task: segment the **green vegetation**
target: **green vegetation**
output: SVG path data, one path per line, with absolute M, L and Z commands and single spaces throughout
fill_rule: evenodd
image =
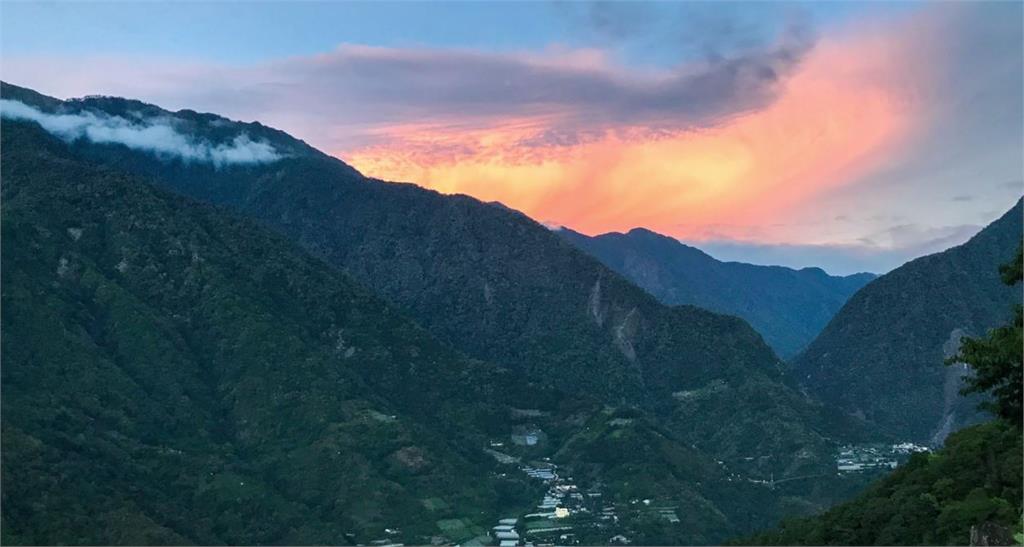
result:
M 965 545 L 972 541 L 972 529 L 999 536 L 1003 542 L 1011 536 L 1009 529 L 1020 531 L 1024 493 L 1022 470 L 1021 373 L 1024 351 L 1021 336 L 1021 309 L 1019 303 L 1011 324 L 991 330 L 986 338 L 965 340 L 960 352 L 950 362 L 968 362 L 976 375 L 968 384 L 967 392 L 994 391 L 994 401 L 985 405 L 998 416 L 997 420 L 953 433 L 939 452 L 915 454 L 909 462 L 853 500 L 830 510 L 819 517 L 783 521 L 781 529 L 742 540 L 743 544 L 874 545 Z M 1006 285 L 1015 285 L 1021 281 L 1021 254 L 1019 250 L 1016 259 L 1001 268 Z
M 838 506 L 818 517 L 783 521 L 780 530 L 740 540 L 739 544 L 799 545 L 963 545 L 969 544 L 971 527 L 989 521 L 1011 528 L 1020 520 L 1022 492 L 1021 459 L 1022 447 L 1020 430 L 1009 424 L 997 421 L 968 428 L 950 435 L 943 450 L 930 454 L 917 454 L 912 459 L 852 501 Z
M 818 338 L 794 361 L 794 374 L 812 394 L 829 405 L 862 418 L 896 438 L 920 443 L 940 443 L 947 433 L 986 419 L 976 408 L 982 396 L 959 397 L 965 367 L 942 367 L 943 360 L 954 355 L 963 336 L 979 336 L 1010 319 L 1013 304 L 1022 301 L 1021 286 L 1011 287 L 1003 283 L 997 269 L 1020 244 L 1024 214 L 1020 200 L 1012 209 L 964 244 L 945 251 L 913 260 L 869 283 L 847 302 Z
M 746 321 L 688 306 L 668 307 L 533 220 L 498 204 L 486 204 L 465 196 L 445 196 L 408 184 L 386 183 L 364 177 L 347 165 L 281 133 L 208 115 L 166 112 L 138 102 L 108 98 L 58 102 L 6 85 L 4 95 L 53 111 L 99 110 L 118 115 L 138 110 L 184 121 L 190 132 L 209 138 L 230 138 L 230 130 L 254 132 L 288 154 L 283 160 L 259 166 L 220 166 L 162 158 L 120 146 L 95 144 L 83 139 L 70 144 L 71 153 L 82 161 L 144 176 L 160 186 L 202 201 L 214 203 L 268 226 L 332 266 L 339 268 L 410 316 L 440 340 L 470 356 L 496 365 L 516 379 L 500 387 L 513 406 L 549 412 L 552 429 L 567 428 L 575 412 L 591 414 L 604 405 L 636 408 L 680 444 L 695 445 L 705 431 L 724 431 L 698 449 L 709 457 L 760 456 L 761 471 L 786 473 L 794 464 L 831 467 L 832 438 L 849 435 L 850 428 L 786 383 L 782 363 Z M 700 389 L 717 380 L 728 388 L 711 394 L 697 413 L 672 396 L 675 392 Z M 507 427 L 506 416 L 493 413 L 492 429 Z M 569 436 L 549 431 L 552 449 Z M 810 448 L 803 452 L 787 448 L 800 445 Z
M 782 364 L 745 321 L 688 306 L 668 307 L 530 219 L 498 205 L 374 180 L 278 131 L 188 111 L 172 113 L 139 102 L 108 98 L 63 102 L 4 85 L 3 95 L 53 111 L 102 110 L 115 115 L 160 115 L 215 143 L 246 130 L 287 154 L 268 165 L 220 166 L 172 159 L 82 139 L 67 144 L 28 122 L 3 121 L 3 334 L 3 534 L 7 543 L 353 543 L 384 539 L 416 543 L 477 537 L 499 514 L 523 514 L 537 505 L 538 484 L 484 450 L 496 439 L 513 458 L 552 458 L 620 504 L 651 497 L 653 505 L 679 507 L 677 525 L 642 510 L 626 516 L 625 529 L 645 543 L 711 542 L 764 527 L 785 515 L 814 513 L 848 496 L 861 482 L 834 477 L 833 448 L 866 436 L 851 420 L 830 413 L 789 384 Z M 544 439 L 535 446 L 510 446 L 513 431 L 542 429 Z M 811 477 L 772 489 L 772 478 Z
M 991 330 L 985 338 L 977 339 L 965 338 L 956 356 L 948 360 L 948 364 L 967 363 L 974 373 L 967 379 L 963 394 L 991 392 L 994 400 L 984 402 L 981 406 L 1010 423 L 1019 424 L 1024 420 L 1022 405 L 1024 381 L 1020 351 L 1024 344 L 1022 336 L 1022 306 L 1018 303 L 1015 307 L 1013 320 L 1010 324 Z M 1018 250 L 1016 258 L 1000 268 L 1004 283 L 1012 286 L 1022 281 L 1022 250 Z
M 496 462 L 482 450 L 490 437 L 507 435 L 516 424 L 537 420 L 550 432 L 552 452 L 579 429 L 573 417 L 601 412 L 593 399 L 559 397 L 507 370 L 459 356 L 347 277 L 258 226 L 230 217 L 226 212 L 157 191 L 144 179 L 83 161 L 75 150 L 31 124 L 3 121 L 3 327 L 3 505 L 2 532 L 6 543 L 363 543 L 379 538 L 426 544 L 436 536 L 455 542 L 479 535 L 498 513 L 526 511 L 537 501 L 538 487 L 516 473 L 496 477 Z M 660 467 L 683 456 L 708 460 L 665 433 L 665 448 L 600 470 L 612 476 L 699 477 L 706 463 L 694 470 L 675 463 L 667 472 Z M 689 514 L 698 523 L 723 512 L 705 500 Z M 567 449 L 566 457 L 583 465 L 608 457 L 600 450 L 578 455 Z M 677 492 L 649 482 L 664 496 L 701 498 L 692 488 Z M 740 528 L 706 526 L 699 537 L 720 537 Z M 736 321 L 693 310 L 692 315 L 728 325 Z M 508 403 L 550 409 L 515 413 Z M 758 508 L 759 519 L 778 518 L 771 508 Z M 704 492 L 713 492 L 714 477 L 708 476 Z M 615 444 L 605 448 L 614 452 L 632 445 Z
M 399 539 L 420 544 L 441 533 L 433 524 L 441 518 L 467 518 L 484 525 L 504 508 L 490 477 L 494 462 L 475 448 L 483 444 L 491 412 L 501 412 L 503 371 L 459 355 L 343 275 L 252 224 L 230 218 L 221 211 L 157 191 L 139 179 L 82 164 L 69 156 L 63 144 L 33 126 L 4 121 L 3 128 L 3 285 L 2 292 L 3 534 L 4 544 L 354 543 L 384 537 L 384 527 L 401 529 Z
M 792 269 L 778 266 L 766 266 L 718 261 L 698 249 L 685 245 L 674 239 L 638 227 L 626 233 L 610 233 L 591 237 L 563 228 L 557 234 L 646 290 L 666 304 L 673 305 L 690 304 L 721 313 L 732 314 L 747 320 L 779 355 L 787 359 L 801 351 L 824 327 L 851 295 L 876 276 L 864 273 L 842 277 L 831 276 L 817 268 Z

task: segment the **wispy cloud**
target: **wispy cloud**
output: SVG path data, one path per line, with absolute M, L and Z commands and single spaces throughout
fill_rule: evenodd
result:
M 962 225 L 933 228 L 915 225 L 900 225 L 871 235 L 855 243 L 833 244 L 798 244 L 743 242 L 728 240 L 711 240 L 691 242 L 720 260 L 745 262 L 768 265 L 782 265 L 796 268 L 813 267 L 823 267 L 830 273 L 836 275 L 847 275 L 866 271 L 879 274 L 883 274 L 915 258 L 942 251 L 967 241 L 981 229 L 981 225 Z
M 252 141 L 245 133 L 237 135 L 229 144 L 212 144 L 178 132 L 173 125 L 173 120 L 165 119 L 146 118 L 130 120 L 122 117 L 90 112 L 70 113 L 46 113 L 19 101 L 0 99 L 0 116 L 11 119 L 34 121 L 48 131 L 67 141 L 72 141 L 84 138 L 96 143 L 114 143 L 164 156 L 176 157 L 186 161 L 210 162 L 216 165 L 272 162 L 280 158 L 280 154 L 269 143 Z
M 1005 207 L 1009 192 L 1021 190 L 1021 7 L 1019 3 L 918 3 L 895 13 L 876 13 L 813 33 L 799 17 L 777 16 L 781 24 L 751 27 L 743 18 L 721 18 L 717 9 L 666 22 L 632 4 L 555 4 L 593 30 L 595 49 L 559 47 L 516 53 L 444 48 L 405 48 L 344 45 L 326 53 L 242 66 L 132 58 L 5 57 L 5 79 L 62 96 L 103 93 L 138 97 L 171 108 L 204 109 L 240 119 L 255 119 L 286 130 L 380 178 L 415 182 L 438 190 L 502 202 L 537 218 L 592 233 L 643 226 L 688 240 L 730 239 L 748 244 L 856 246 L 858 239 L 928 239 L 928 234 L 895 230 L 901 224 L 932 228 L 980 223 L 979 213 Z M 677 52 L 679 61 L 640 66 L 623 64 L 614 53 L 619 45 Z M 921 246 L 905 245 L 896 250 L 886 244 L 863 249 L 905 258 Z M 972 195 L 970 202 L 950 197 Z
M 381 129 L 394 124 L 444 125 L 456 131 L 459 127 L 491 128 L 504 126 L 510 119 L 531 119 L 543 126 L 537 131 L 571 141 L 584 139 L 587 133 L 641 124 L 654 130 L 694 129 L 718 125 L 725 120 L 764 107 L 776 98 L 784 83 L 814 46 L 813 32 L 799 18 L 779 27 L 775 35 L 746 47 L 676 63 L 672 67 L 638 68 L 620 64 L 607 49 L 571 49 L 554 45 L 545 51 L 501 53 L 439 48 L 399 48 L 344 44 L 324 54 L 289 58 L 243 67 L 135 58 L 128 56 L 81 59 L 45 57 L 5 58 L 5 78 L 63 96 L 75 96 L 88 87 L 89 92 L 139 96 L 165 106 L 215 109 L 236 118 L 260 118 L 300 133 L 322 147 L 337 151 L 384 140 Z M 679 43 L 665 46 L 682 54 Z M 635 13 L 643 4 L 637 4 L 626 11 Z

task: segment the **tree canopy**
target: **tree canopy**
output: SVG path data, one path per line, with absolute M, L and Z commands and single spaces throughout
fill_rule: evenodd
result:
M 1017 303 L 1013 320 L 1008 324 L 990 331 L 985 338 L 964 338 L 959 352 L 948 360 L 948 364 L 963 362 L 969 365 L 975 374 L 967 379 L 962 394 L 981 393 L 991 393 L 993 400 L 982 403 L 982 407 L 991 411 L 997 416 L 1020 428 L 1024 417 L 1022 413 L 1022 360 L 1022 350 L 1024 343 L 1022 336 L 1022 306 Z M 1015 285 L 1022 281 L 1022 249 L 1018 250 L 1014 260 L 1000 267 L 1001 278 L 1008 285 Z

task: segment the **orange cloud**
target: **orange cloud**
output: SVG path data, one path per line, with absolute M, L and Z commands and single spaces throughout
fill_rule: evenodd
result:
M 602 128 L 566 143 L 544 138 L 560 121 L 558 114 L 498 120 L 464 120 L 441 124 L 396 125 L 377 128 L 383 143 L 340 152 L 340 156 L 367 174 L 389 180 L 411 181 L 447 193 L 465 193 L 486 201 L 498 200 L 537 219 L 556 222 L 590 234 L 643 226 L 679 237 L 698 239 L 714 236 L 767 241 L 774 237 L 761 228 L 785 211 L 819 192 L 857 180 L 894 154 L 918 123 L 912 86 L 906 84 L 920 75 L 900 55 L 899 43 L 888 33 L 820 42 L 792 75 L 781 82 L 776 99 L 766 106 L 733 117 L 706 128 L 657 129 L 632 126 Z

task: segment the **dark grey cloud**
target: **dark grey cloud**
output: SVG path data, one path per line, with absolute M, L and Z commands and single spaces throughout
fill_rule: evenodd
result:
M 596 39 L 604 43 L 617 43 L 636 39 L 640 37 L 647 37 L 654 33 L 658 20 L 656 10 L 659 6 L 645 2 L 597 1 L 595 2 L 557 2 L 553 3 L 557 10 L 575 23 L 580 25 Z
M 589 131 L 609 129 L 621 124 L 642 125 L 653 131 L 705 127 L 769 104 L 815 44 L 810 25 L 801 17 L 773 18 L 774 24 L 757 26 L 731 12 L 672 4 L 616 3 L 556 3 L 555 9 L 570 13 L 595 35 L 594 48 L 513 54 L 441 49 L 397 49 L 345 46 L 318 56 L 289 58 L 254 67 L 194 70 L 188 68 L 148 77 L 162 82 L 161 97 L 147 94 L 147 98 L 164 104 L 201 105 L 237 117 L 283 113 L 291 123 L 269 120 L 289 127 L 304 126 L 322 132 L 323 120 L 348 126 L 348 137 L 330 136 L 335 143 L 354 138 L 361 128 L 386 124 L 445 123 L 451 119 L 502 120 L 512 117 L 551 116 L 550 132 L 535 141 L 569 144 L 588 139 Z M 626 48 L 646 42 L 657 55 L 669 60 L 656 66 L 638 67 L 622 64 L 619 45 Z M 374 137 L 361 133 L 363 143 Z
M 586 42 L 594 46 L 646 53 L 645 57 L 653 57 L 665 62 L 666 52 L 676 62 L 697 60 L 722 61 L 751 50 L 762 49 L 783 32 L 797 30 L 810 36 L 809 17 L 799 4 L 772 4 L 765 2 L 653 2 L 631 1 L 597 1 L 593 2 L 552 2 L 552 6 Z
M 774 24 L 756 24 L 760 11 L 721 13 L 717 3 L 661 4 L 680 17 L 664 17 L 656 5 L 564 3 L 565 9 L 581 10 L 594 46 L 612 59 L 603 63 L 578 51 L 556 50 L 519 55 L 453 50 L 391 49 L 349 46 L 315 57 L 300 57 L 252 67 L 169 66 L 135 60 L 87 63 L 72 59 L 64 64 L 6 58 L 4 66 L 14 81 L 61 95 L 101 92 L 138 97 L 170 107 L 198 108 L 285 128 L 332 153 L 386 140 L 393 124 L 433 124 L 452 129 L 492 127 L 526 116 L 551 116 L 519 144 L 523 147 L 569 146 L 595 139 L 619 126 L 641 125 L 653 133 L 710 125 L 769 103 L 816 45 L 811 26 L 798 15 L 772 15 Z M 855 241 L 858 236 L 875 245 L 758 247 L 786 251 L 795 263 L 807 256 L 820 256 L 826 268 L 885 271 L 930 245 L 949 243 L 957 234 L 914 232 L 913 226 L 981 223 L 975 214 L 1002 206 L 1008 192 L 1021 193 L 1022 143 L 1022 3 L 926 3 L 873 27 L 847 29 L 854 45 L 861 35 L 896 44 L 900 73 L 880 72 L 877 78 L 897 81 L 913 117 L 907 141 L 872 172 L 821 197 L 815 208 L 829 197 L 847 206 L 830 208 L 829 219 L 847 213 L 846 227 L 838 241 Z M 617 50 L 651 47 L 675 60 L 656 69 L 615 63 Z M 462 155 L 473 153 L 461 144 L 440 142 L 435 149 Z M 885 247 L 898 237 L 917 242 L 898 249 Z M 964 194 L 978 197 L 970 202 L 949 199 Z M 841 32 L 833 43 L 845 47 Z M 880 233 L 887 225 L 902 228 Z
M 710 125 L 720 118 L 763 106 L 774 98 L 779 82 L 793 71 L 813 44 L 806 32 L 797 27 L 789 28 L 770 45 L 725 59 L 688 64 L 676 70 L 648 76 L 568 59 L 549 61 L 539 56 L 492 55 L 461 51 L 416 51 L 345 47 L 317 58 L 291 61 L 270 66 L 271 78 L 289 84 L 261 84 L 264 94 L 315 103 L 321 108 L 332 104 L 350 116 L 380 122 L 383 117 L 408 122 L 455 116 L 485 116 L 576 114 L 570 125 L 574 129 L 599 122 L 669 124 L 675 127 Z M 359 104 L 372 105 L 373 109 L 358 109 Z

